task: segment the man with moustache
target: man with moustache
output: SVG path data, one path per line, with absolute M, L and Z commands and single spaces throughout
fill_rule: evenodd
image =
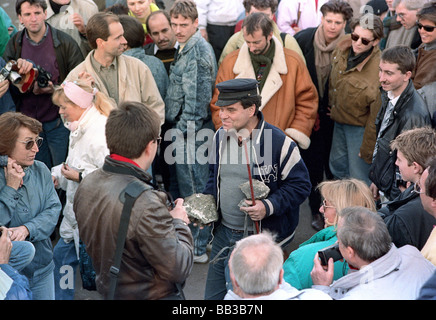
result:
M 396 138 L 401 132 L 418 127 L 431 126 L 431 119 L 426 104 L 414 87 L 411 78 L 412 72 L 415 66 L 416 60 L 412 50 L 406 46 L 397 46 L 389 49 L 385 49 L 381 57 L 379 69 L 379 79 L 383 91 L 381 96 L 382 104 L 375 123 L 376 127 L 377 138 L 374 150 L 372 163 L 370 169 L 369 177 L 372 182 L 370 187 L 373 193 L 374 198 L 378 200 L 380 190 L 385 197 L 392 201 L 400 194 L 400 174 L 395 165 L 396 158 L 396 152 L 390 150 L 390 142 Z
M 170 65 L 174 60 L 174 58 L 178 44 L 173 30 L 171 27 L 170 15 L 165 11 L 158 10 L 151 13 L 146 20 L 146 26 L 153 43 L 147 44 L 144 48 L 146 54 L 155 56 L 161 60 L 164 64 L 168 74 L 169 74 Z
M 127 56 L 122 54 L 126 48 L 127 42 L 123 35 L 124 31 L 118 16 L 109 12 L 99 12 L 90 18 L 86 27 L 86 33 L 88 41 L 93 49 L 87 56 L 84 61 L 71 71 L 68 75 L 66 80 L 70 81 L 74 81 L 81 77 L 91 77 L 96 87 L 111 98 L 114 106 L 118 106 L 122 102 L 127 100 L 141 102 L 158 113 L 161 126 L 164 122 L 165 114 L 165 107 L 154 79 L 150 70 L 143 62 L 133 57 Z
M 209 106 L 215 80 L 217 67 L 216 61 L 212 47 L 202 36 L 198 28 L 198 14 L 195 2 L 191 0 L 177 0 L 170 10 L 171 26 L 180 45 L 173 63 L 170 65 L 169 84 L 165 101 L 166 124 L 170 127 L 163 140 L 173 140 L 172 146 L 176 152 L 176 160 L 174 164 L 176 182 L 178 186 L 178 196 L 185 198 L 193 194 L 202 192 L 208 179 L 208 164 L 199 162 L 197 156 L 199 148 L 203 149 L 208 142 L 203 140 L 199 141 L 195 138 L 201 129 L 213 129 Z M 206 248 L 210 228 L 201 229 L 193 227 L 194 245 L 194 262 L 203 263 L 207 261 Z

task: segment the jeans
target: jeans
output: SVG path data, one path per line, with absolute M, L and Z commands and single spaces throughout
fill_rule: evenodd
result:
M 12 241 L 12 248 L 10 256 L 9 263 L 8 264 L 19 272 L 25 268 L 33 259 L 35 254 L 35 249 L 32 243 L 27 241 Z
M 41 146 L 39 147 L 39 151 L 36 155 L 36 159 L 45 163 L 49 169 L 65 161 L 67 156 L 69 140 L 69 136 L 70 132 L 64 125 L 61 119 L 57 118 L 55 120 L 43 123 L 43 130 L 39 135 L 44 139 Z
M 221 224 L 215 230 L 210 257 L 211 262 L 210 262 L 207 276 L 205 292 L 205 300 L 223 300 L 228 290 L 232 288 L 228 264 L 230 256 L 236 242 L 242 239 L 244 235 L 243 231 L 239 232 L 231 229 Z M 217 255 L 224 247 L 230 247 L 224 250 L 218 257 Z M 211 261 L 216 257 L 217 257 L 216 261 Z M 249 234 L 253 234 L 251 231 Z
M 362 143 L 365 128 L 364 127 L 342 124 L 336 122 L 334 126 L 332 145 L 330 153 L 329 163 L 330 169 L 335 178 L 339 179 L 346 178 L 355 178 L 363 181 L 369 186 L 371 183 L 368 176 L 370 167 L 370 164 L 366 163 L 363 159 L 359 157 L 360 147 Z
M 30 289 L 32 292 L 33 300 L 54 300 L 55 296 L 54 281 L 54 277 L 53 273 L 54 263 L 52 262 L 45 267 L 37 270 L 36 270 L 33 275 L 29 280 Z
M 67 243 L 61 237 L 55 247 L 53 253 L 53 258 L 55 265 L 54 273 L 55 285 L 55 300 L 74 300 L 77 268 L 79 264 L 75 247 L 74 240 Z
M 194 241 L 194 255 L 196 256 L 200 256 L 206 253 L 207 245 L 208 244 L 210 239 L 211 239 L 211 231 L 212 227 L 210 226 L 205 226 L 201 229 L 199 226 L 195 226 L 194 227 L 192 223 L 189 225 Z

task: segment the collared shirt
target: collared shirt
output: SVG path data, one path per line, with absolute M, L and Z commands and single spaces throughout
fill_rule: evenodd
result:
M 45 22 L 46 28 L 46 29 L 44 34 L 42 38 L 38 43 L 34 41 L 29 37 L 27 29 L 25 29 L 25 36 L 31 45 L 36 46 L 43 42 L 47 36 L 48 34 L 49 28 L 50 28 L 48 24 L 46 23 Z
M 381 136 L 387 127 L 391 115 L 394 109 L 396 104 L 398 101 L 401 94 L 396 97 L 395 98 L 393 94 L 390 90 L 387 93 L 388 98 L 390 99 L 383 118 L 377 138 L 377 139 L 373 154 L 373 161 L 375 157 L 378 150 L 378 140 Z
M 91 54 L 90 59 L 92 66 L 94 70 L 100 77 L 102 81 L 108 92 L 109 96 L 115 100 L 118 105 L 119 102 L 118 78 L 118 71 L 117 58 L 115 58 L 109 66 L 105 67 L 101 64 L 95 59 L 93 54 Z

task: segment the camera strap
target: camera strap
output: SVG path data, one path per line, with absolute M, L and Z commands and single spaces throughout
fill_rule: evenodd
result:
M 122 256 L 123 251 L 132 209 L 134 204 L 137 199 L 144 191 L 149 190 L 154 188 L 136 179 L 131 181 L 121 193 L 120 196 L 122 197 L 124 193 L 124 203 L 120 221 L 118 233 L 115 253 L 113 263 L 109 271 L 110 279 L 109 290 L 106 299 L 109 300 L 113 300 L 115 294 Z

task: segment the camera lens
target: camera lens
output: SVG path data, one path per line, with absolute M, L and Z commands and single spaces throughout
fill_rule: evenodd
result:
M 22 78 L 17 72 L 12 71 L 9 76 L 9 80 L 14 84 L 17 84 L 21 82 Z

